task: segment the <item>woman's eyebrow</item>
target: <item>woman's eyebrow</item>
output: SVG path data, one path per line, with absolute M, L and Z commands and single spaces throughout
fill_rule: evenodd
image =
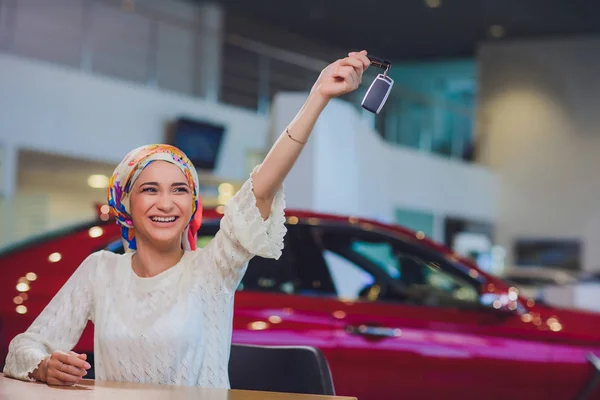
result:
M 189 186 L 187 182 L 176 182 L 171 185 L 173 187 L 180 186 L 184 186 L 189 187 Z

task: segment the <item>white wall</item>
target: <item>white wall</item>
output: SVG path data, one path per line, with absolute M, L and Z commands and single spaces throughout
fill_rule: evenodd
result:
M 600 187 L 598 173 L 600 166 L 600 84 L 598 78 L 600 67 L 600 39 L 592 39 L 488 43 L 481 46 L 479 53 L 479 102 L 478 133 L 482 156 L 499 178 L 499 185 L 497 237 L 508 249 L 517 237 L 581 238 L 584 243 L 584 268 L 588 270 L 600 270 Z
M 131 8 L 114 1 L 79 0 L 54 0 L 46 2 L 37 0 L 0 1 L 0 47 L 1 51 L 93 72 L 190 94 L 218 96 L 220 77 L 223 18 L 220 8 L 212 4 L 191 4 L 183 1 L 137 0 Z
M 383 141 L 380 137 L 351 105 L 334 99 L 328 106 L 316 124 L 315 129 L 297 165 L 286 181 L 289 207 L 311 208 L 319 211 L 373 217 L 393 222 L 396 206 L 431 212 L 437 215 L 451 215 L 492 222 L 496 220 L 495 200 L 497 196 L 497 178 L 486 167 L 471 165 L 406 148 L 391 145 Z M 306 98 L 306 94 L 279 94 L 272 109 L 274 133 L 282 131 Z
M 13 55 L 0 54 L 0 142 L 11 146 L 116 163 L 131 149 L 142 144 L 165 142 L 165 124 L 181 115 L 185 115 L 224 125 L 227 130 L 220 159 L 214 174 L 229 179 L 246 179 L 246 152 L 251 151 L 262 151 L 267 144 L 267 118 L 245 110 L 205 101 L 177 93 L 162 91 L 135 84 L 106 77 L 86 74 L 49 64 L 23 59 Z

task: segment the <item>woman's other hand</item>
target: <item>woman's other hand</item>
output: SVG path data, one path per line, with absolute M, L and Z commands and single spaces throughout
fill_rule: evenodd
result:
M 72 385 L 77 383 L 87 374 L 87 370 L 92 367 L 86 360 L 88 355 L 84 354 L 78 354 L 72 351 L 67 353 L 60 351 L 56 351 L 49 357 L 43 360 L 33 374 L 35 379 L 45 382 L 50 385 Z

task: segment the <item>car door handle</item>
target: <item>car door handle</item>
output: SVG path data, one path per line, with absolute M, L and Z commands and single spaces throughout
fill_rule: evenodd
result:
M 350 325 L 346 326 L 346 331 L 350 334 L 363 336 L 374 337 L 401 337 L 402 333 L 401 329 L 397 328 L 393 328 L 362 324 L 358 326 Z

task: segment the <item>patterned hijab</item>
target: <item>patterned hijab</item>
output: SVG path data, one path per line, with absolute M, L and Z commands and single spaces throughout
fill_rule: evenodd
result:
M 116 217 L 117 223 L 121 226 L 123 243 L 126 251 L 136 251 L 135 231 L 130 212 L 130 192 L 141 172 L 151 163 L 159 160 L 169 162 L 179 167 L 187 179 L 189 185 L 193 190 L 192 195 L 193 199 L 192 216 L 190 221 L 182 235 L 182 249 L 187 250 L 196 250 L 197 232 L 200 227 L 202 218 L 202 207 L 199 195 L 199 185 L 197 173 L 192 163 L 182 151 L 173 146 L 161 144 L 153 144 L 139 147 L 129 152 L 116 168 L 110 180 L 108 188 L 108 204 L 112 215 Z

